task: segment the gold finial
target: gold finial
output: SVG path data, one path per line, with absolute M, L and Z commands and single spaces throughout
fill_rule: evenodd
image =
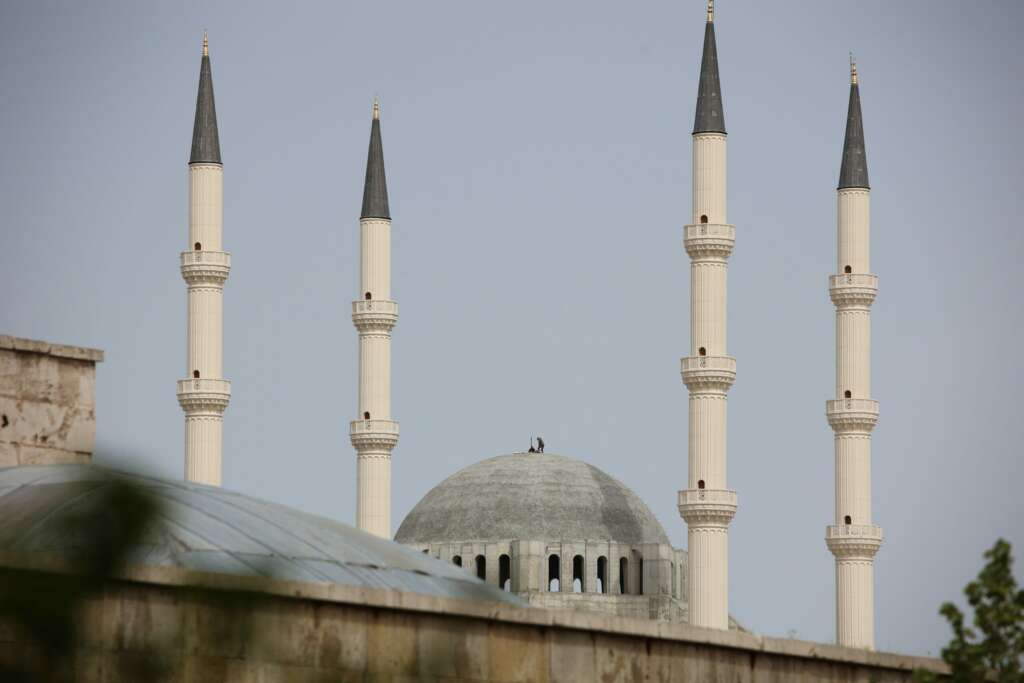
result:
M 707 21 L 712 22 L 714 18 L 714 0 L 707 0 Z
M 858 84 L 858 74 L 857 70 L 856 61 L 852 51 L 850 53 L 850 62 L 851 84 Z
M 373 119 L 378 121 L 380 114 L 380 107 L 378 98 L 375 95 L 373 103 Z
M 208 38 L 207 32 L 208 31 L 204 30 L 203 47 L 203 51 L 202 53 L 204 57 L 209 57 Z

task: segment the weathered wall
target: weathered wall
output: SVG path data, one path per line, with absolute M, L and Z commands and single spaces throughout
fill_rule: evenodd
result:
M 90 461 L 95 441 L 95 364 L 103 359 L 103 351 L 0 335 L 0 467 L 33 464 L 86 463 Z
M 915 665 L 943 671 L 938 661 L 657 622 L 605 617 L 601 615 L 452 600 L 391 591 L 191 573 L 174 568 L 136 568 L 105 584 L 104 590 L 88 602 L 81 617 L 82 641 L 75 653 L 75 680 L 85 683 L 117 680 L 122 666 L 149 655 L 147 649 L 159 644 L 176 681 L 261 681 L 488 681 L 541 683 L 555 681 L 683 681 L 749 683 L 832 681 L 837 683 L 910 681 Z M 24 656 L 25 646 L 0 623 L 0 662 Z M 251 590 L 257 593 L 232 602 L 219 599 L 219 589 Z M 0 557 L 0 565 L 13 566 L 10 558 Z M 59 562 L 45 567 L 37 563 L 36 568 L 60 569 Z

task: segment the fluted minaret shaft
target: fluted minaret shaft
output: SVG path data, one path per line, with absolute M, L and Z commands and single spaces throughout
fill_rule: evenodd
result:
M 712 7 L 709 1 L 693 140 L 693 223 L 684 227 L 684 245 L 691 259 L 691 354 L 682 359 L 682 377 L 689 390 L 688 488 L 679 492 L 678 508 L 688 527 L 688 582 L 689 618 L 692 625 L 728 629 L 728 527 L 738 506 L 735 492 L 727 488 L 726 472 L 727 394 L 735 378 L 735 359 L 726 354 L 727 261 L 734 244 L 735 228 L 726 221 L 726 134 L 722 108 Z
M 189 226 L 188 249 L 180 254 L 180 269 L 187 286 L 187 378 L 178 381 L 177 398 L 185 413 L 185 478 L 190 481 L 212 485 L 221 484 L 223 415 L 230 398 L 230 381 L 223 379 L 223 287 L 230 269 L 230 254 L 222 250 L 223 198 L 223 175 L 207 41 L 204 35 L 204 40 L 191 153 L 189 163 Z
M 830 277 L 830 296 L 836 307 L 836 398 L 827 402 L 826 414 L 835 434 L 835 460 L 836 494 L 835 523 L 826 529 L 826 544 L 835 557 L 836 569 L 837 643 L 843 646 L 874 649 L 874 604 L 873 561 L 882 541 L 882 529 L 872 523 L 870 458 L 871 434 L 878 417 L 878 403 L 871 399 L 870 374 L 870 309 L 877 292 L 877 277 L 869 272 L 869 189 L 857 73 L 851 61 L 851 91 L 838 194 L 837 219 L 837 274 Z
M 391 452 L 397 443 L 399 431 L 398 423 L 392 420 L 390 402 L 391 332 L 398 318 L 397 303 L 391 299 L 390 282 L 391 228 L 380 130 L 379 107 L 375 101 L 374 106 L 360 226 L 361 263 L 360 272 L 360 296 L 353 303 L 353 321 L 359 333 L 359 417 L 350 423 L 350 439 L 357 452 L 357 525 L 360 529 L 390 539 Z

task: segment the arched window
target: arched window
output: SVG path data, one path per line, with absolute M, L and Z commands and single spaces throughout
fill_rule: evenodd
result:
M 364 295 L 365 300 L 370 300 L 372 299 L 372 295 L 371 292 L 366 291 Z
M 845 515 L 844 520 L 845 524 L 848 525 L 852 524 L 852 517 L 849 515 Z
M 619 582 L 620 594 L 628 594 L 628 583 L 627 579 L 628 575 L 628 558 L 622 557 L 619 562 Z
M 510 556 L 506 554 L 499 555 L 499 585 L 502 590 L 511 591 L 511 565 Z
M 852 393 L 850 390 L 846 390 L 845 392 L 844 390 L 844 397 L 848 399 L 851 398 L 852 398 Z
M 453 564 L 460 567 L 462 566 L 462 559 L 460 555 L 453 555 L 452 560 Z
M 850 265 L 846 265 L 844 268 L 844 273 L 849 274 L 853 273 L 852 272 L 852 268 Z
M 193 370 L 193 378 L 197 378 L 196 379 L 200 378 L 200 372 L 197 368 L 196 370 Z
M 700 347 L 698 351 L 699 356 L 703 356 L 702 357 L 707 355 L 707 352 L 705 347 Z
M 697 484 L 698 489 L 702 490 L 705 489 L 705 481 L 703 480 L 699 480 Z
M 607 593 L 607 558 L 603 556 L 600 556 L 597 561 L 597 584 L 596 588 L 598 593 Z
M 585 591 L 584 576 L 584 572 L 585 564 L 583 556 L 577 554 L 573 559 L 573 593 L 581 593 Z
M 708 222 L 708 216 L 706 215 L 701 215 L 700 219 L 700 223 L 703 224 L 707 224 Z
M 644 566 L 643 559 L 641 556 L 638 561 L 638 594 L 644 594 Z
M 486 580 L 486 558 L 482 555 L 477 555 L 475 559 L 476 570 L 476 574 L 479 579 Z
M 560 559 L 557 554 L 549 555 L 548 564 L 548 590 L 551 592 L 558 592 L 560 589 Z
M 200 242 L 195 242 L 194 246 L 194 250 L 196 251 L 200 251 L 202 250 L 202 246 Z
M 363 413 L 363 416 L 364 420 L 369 420 L 371 416 L 370 412 L 367 411 Z

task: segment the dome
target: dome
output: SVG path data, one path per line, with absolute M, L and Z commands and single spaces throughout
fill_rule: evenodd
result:
M 494 457 L 462 469 L 431 489 L 406 517 L 394 537 L 399 543 L 416 544 L 508 540 L 554 541 L 559 540 L 599 540 L 626 544 L 655 543 L 670 545 L 664 530 L 651 511 L 628 487 L 590 464 L 561 455 L 517 453 Z
M 447 597 L 521 603 L 516 597 L 482 582 L 461 569 L 385 539 L 381 539 L 341 523 L 220 488 L 118 472 L 91 465 L 54 465 L 0 468 L 0 553 L 72 555 L 79 541 L 68 533 L 68 521 L 96 509 L 98 501 L 106 500 L 104 488 L 119 480 L 135 485 L 159 504 L 159 514 L 136 547 L 129 549 L 130 563 L 179 567 L 192 570 L 387 589 Z

